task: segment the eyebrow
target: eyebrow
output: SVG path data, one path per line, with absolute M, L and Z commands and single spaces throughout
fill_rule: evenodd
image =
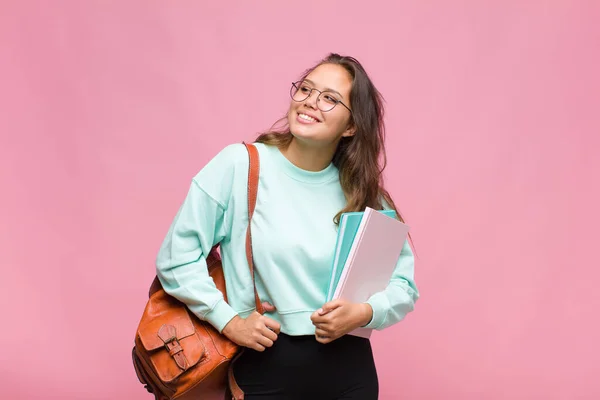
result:
M 329 88 L 326 88 L 322 91 L 327 91 L 332 92 L 337 94 L 343 99 L 344 97 L 337 91 L 333 89 Z M 312 81 L 308 79 L 305 78 L 304 81 L 309 83 L 314 86 L 316 86 L 316 84 Z

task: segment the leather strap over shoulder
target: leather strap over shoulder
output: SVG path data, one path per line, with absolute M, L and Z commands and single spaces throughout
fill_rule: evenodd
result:
M 255 303 L 257 312 L 264 315 L 264 310 L 256 289 L 252 248 L 251 229 L 251 221 L 255 209 L 257 198 L 259 174 L 260 168 L 258 151 L 254 145 L 250 144 L 244 143 L 248 152 L 249 158 L 248 183 L 248 224 L 246 238 L 246 255 L 254 287 Z M 230 363 L 227 376 L 228 382 L 228 386 L 232 400 L 244 400 L 244 393 L 237 383 L 233 373 L 233 366 L 244 350 L 243 347 Z
M 253 144 L 244 143 L 249 155 L 248 184 L 248 224 L 246 238 L 246 254 L 254 287 L 255 303 L 257 312 L 261 314 L 265 312 L 257 292 L 256 288 L 253 255 L 252 249 L 251 226 L 252 217 L 255 209 L 257 198 L 260 164 L 258 150 Z

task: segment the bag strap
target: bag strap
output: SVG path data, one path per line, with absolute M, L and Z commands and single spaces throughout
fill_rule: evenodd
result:
M 253 283 L 256 309 L 261 315 L 265 312 L 256 289 L 253 258 L 251 232 L 251 221 L 255 208 L 257 199 L 258 185 L 260 166 L 258 151 L 255 146 L 244 142 L 244 144 L 248 152 L 249 159 L 248 180 L 248 224 L 246 236 L 246 255 Z M 232 400 L 244 400 L 244 393 L 237 383 L 232 368 L 243 352 L 243 347 L 232 360 L 228 369 L 228 393 L 232 395 Z
M 256 309 L 258 313 L 263 314 L 265 312 L 258 294 L 256 287 L 252 247 L 251 228 L 251 223 L 256 204 L 257 199 L 258 185 L 260 166 L 259 156 L 257 148 L 252 144 L 244 143 L 249 155 L 248 184 L 248 225 L 246 235 L 246 254 L 251 276 L 253 281 L 255 300 Z

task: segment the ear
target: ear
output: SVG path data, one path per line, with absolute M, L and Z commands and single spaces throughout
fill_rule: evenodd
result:
M 347 129 L 342 133 L 341 137 L 350 137 L 354 136 L 356 131 L 356 126 L 355 128 L 354 124 L 350 124 Z

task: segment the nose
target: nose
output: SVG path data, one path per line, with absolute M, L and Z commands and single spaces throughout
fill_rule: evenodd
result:
M 313 109 L 317 109 L 317 105 L 319 93 L 315 90 L 312 90 L 308 97 L 304 100 L 304 104 Z

